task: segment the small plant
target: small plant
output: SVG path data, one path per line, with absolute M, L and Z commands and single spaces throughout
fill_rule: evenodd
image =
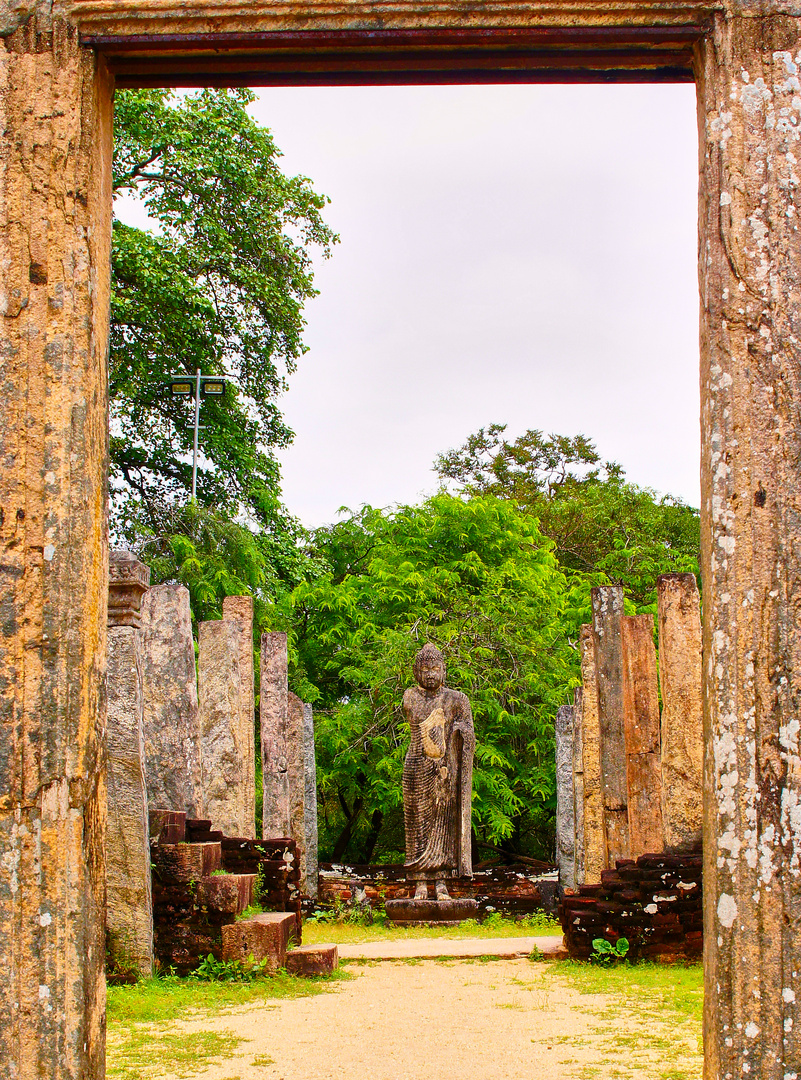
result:
M 267 958 L 257 962 L 251 953 L 246 962 L 235 960 L 217 960 L 212 954 L 208 955 L 191 974 L 190 978 L 203 981 L 222 982 L 251 982 L 264 976 L 266 972 Z
M 624 937 L 620 937 L 614 944 L 603 938 L 597 938 L 592 941 L 593 953 L 590 957 L 591 961 L 603 964 L 608 964 L 619 959 L 625 959 L 629 951 L 629 941 Z

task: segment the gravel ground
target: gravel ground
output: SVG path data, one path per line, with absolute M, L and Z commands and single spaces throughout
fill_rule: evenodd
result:
M 185 1022 L 184 1030 L 229 1032 L 243 1040 L 228 1059 L 194 1075 L 199 1080 L 436 1080 L 589 1080 L 616 1077 L 628 1080 L 701 1080 L 700 1055 L 696 1050 L 697 1033 L 681 1030 L 668 1012 L 662 1023 L 651 1015 L 645 1020 L 607 995 L 580 993 L 559 975 L 559 963 L 533 963 L 527 959 L 418 961 L 352 963 L 346 968 L 353 976 L 323 995 L 244 1007 L 217 1018 Z

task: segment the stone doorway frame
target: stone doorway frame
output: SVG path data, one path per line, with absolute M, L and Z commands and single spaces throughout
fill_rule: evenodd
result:
M 106 537 L 107 395 L 112 94 L 115 85 L 238 85 L 495 81 L 696 80 L 699 124 L 699 234 L 705 722 L 705 1080 L 794 1080 L 801 1071 L 801 818 L 798 697 L 801 668 L 801 431 L 801 243 L 798 228 L 801 2 L 797 0 L 608 0 L 23 0 L 2 0 L 0 69 L 3 329 L 0 485 L 2 656 L 0 663 L 0 965 L 7 975 L 0 993 L 0 1077 L 96 1080 L 104 1075 L 104 678 L 108 558 Z

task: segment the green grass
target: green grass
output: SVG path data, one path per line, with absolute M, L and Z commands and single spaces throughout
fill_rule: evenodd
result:
M 173 977 L 144 980 L 132 986 L 112 986 L 108 988 L 107 1018 L 108 1023 L 107 1072 L 108 1080 L 154 1080 L 168 1071 L 187 1078 L 205 1069 L 216 1060 L 228 1055 L 242 1041 L 229 1033 L 176 1031 L 170 1021 L 199 1019 L 206 1015 L 215 1017 L 242 1004 L 261 1003 L 269 1010 L 269 1001 L 319 994 L 331 989 L 332 985 L 349 977 L 345 972 L 314 979 L 300 978 L 281 972 L 274 976 L 247 983 L 224 982 L 216 983 Z
M 470 919 L 454 927 L 396 927 L 387 925 L 381 920 L 368 926 L 345 922 L 321 922 L 305 921 L 303 927 L 303 943 L 308 944 L 326 943 L 341 944 L 356 944 L 383 941 L 441 938 L 456 939 L 475 938 L 482 939 L 516 937 L 561 935 L 561 928 L 557 922 L 544 914 L 536 914 L 525 919 L 518 921 L 493 914 L 482 923 Z

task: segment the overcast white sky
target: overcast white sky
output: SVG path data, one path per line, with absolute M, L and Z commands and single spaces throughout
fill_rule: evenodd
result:
M 287 172 L 306 174 L 332 201 L 326 216 L 343 241 L 315 278 L 322 294 L 308 306 L 307 353 L 282 403 L 296 442 L 283 457 L 285 498 L 290 509 L 310 526 L 334 519 L 338 507 L 411 501 L 436 488 L 432 460 L 484 424 L 506 422 L 513 436 L 528 428 L 593 437 L 604 456 L 621 462 L 632 480 L 698 503 L 699 437 L 696 236 L 697 142 L 693 86 L 517 86 L 261 89 L 254 115 L 273 130 Z

